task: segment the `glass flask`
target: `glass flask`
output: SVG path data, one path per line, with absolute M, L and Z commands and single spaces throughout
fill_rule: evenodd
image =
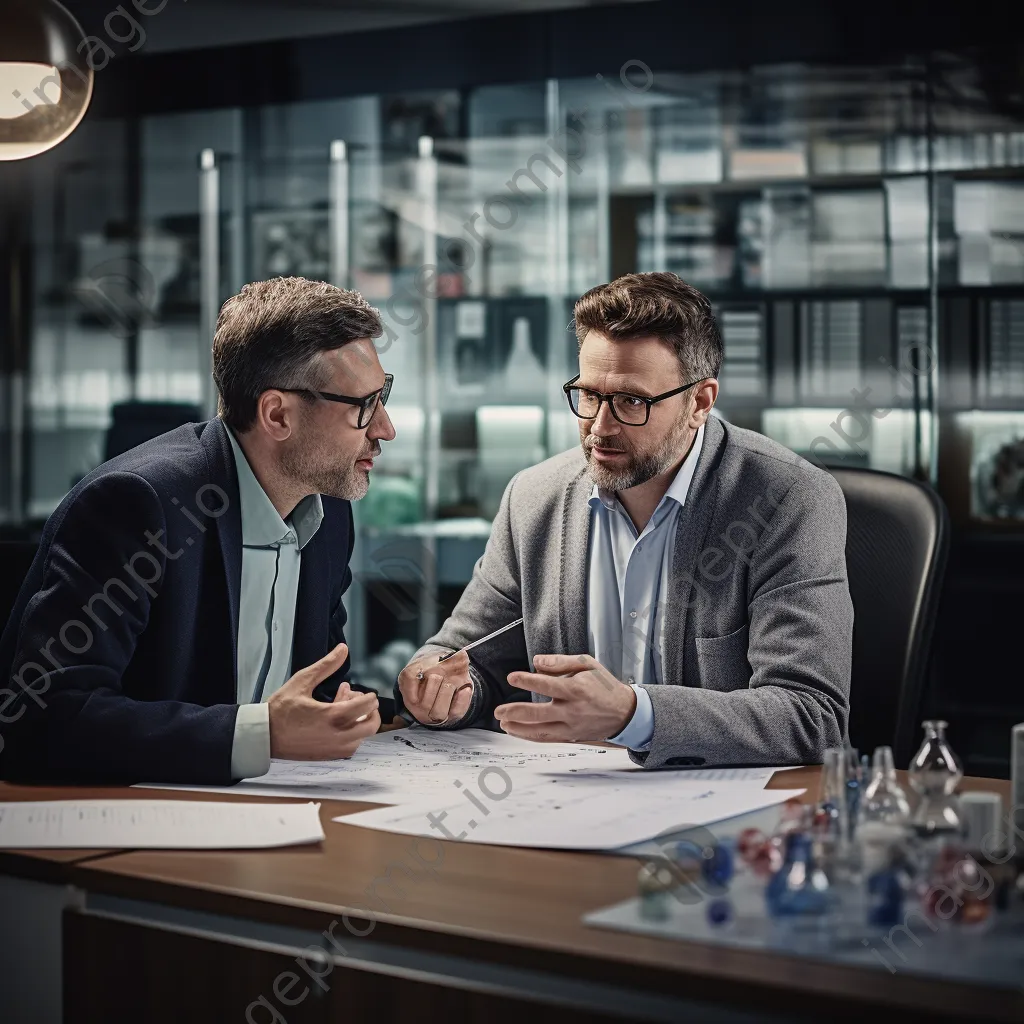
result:
M 846 799 L 848 819 L 848 831 L 851 836 L 858 824 L 861 799 L 868 779 L 862 774 L 860 758 L 856 748 L 849 746 L 844 749 Z
M 993 925 L 993 912 L 997 907 L 998 896 L 994 894 L 997 887 L 990 873 L 973 856 L 967 855 L 957 864 L 954 879 L 958 886 L 958 895 L 963 902 L 956 919 L 958 925 L 967 931 L 986 931 Z
M 904 823 L 879 820 L 864 820 L 858 831 L 858 842 L 861 848 L 864 871 L 865 923 L 873 927 L 893 927 L 903 919 L 904 900 L 912 885 L 913 869 L 908 843 L 909 835 Z
M 947 722 L 931 720 L 923 722 L 925 740 L 909 765 L 908 776 L 911 786 L 920 796 L 912 818 L 912 824 L 919 834 L 927 836 L 946 833 L 960 834 L 962 825 L 958 802 L 953 794 L 963 776 L 962 766 L 944 737 Z
M 820 793 L 813 817 L 813 830 L 819 836 L 834 839 L 843 839 L 849 835 L 849 818 L 847 798 L 847 760 L 846 751 L 842 748 L 829 748 L 824 754 Z
M 786 835 L 784 862 L 768 883 L 765 893 L 768 912 L 773 918 L 808 917 L 821 917 L 832 909 L 831 883 L 821 863 L 820 846 L 809 833 L 794 830 Z
M 646 920 L 663 921 L 668 920 L 671 915 L 670 895 L 677 881 L 664 861 L 648 861 L 638 870 L 638 893 L 640 901 L 640 916 Z
M 881 822 L 887 824 L 905 824 L 909 821 L 911 814 L 910 804 L 904 791 L 897 781 L 892 748 L 887 746 L 877 747 L 873 756 L 872 773 L 862 795 L 860 805 L 860 821 L 865 822 Z

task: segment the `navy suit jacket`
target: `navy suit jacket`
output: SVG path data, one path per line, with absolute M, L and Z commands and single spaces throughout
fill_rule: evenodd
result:
M 228 784 L 236 713 L 236 662 L 242 554 L 238 478 L 225 425 L 217 419 L 177 428 L 103 464 L 78 483 L 51 516 L 0 643 L 0 666 L 8 681 L 0 693 L 0 776 L 13 781 L 99 783 L 165 782 Z M 324 496 L 322 526 L 302 551 L 292 654 L 292 672 L 313 663 L 344 638 L 345 611 L 342 596 L 352 580 L 349 565 L 355 536 L 349 502 Z M 318 699 L 330 700 L 349 671 L 347 663 L 317 690 Z

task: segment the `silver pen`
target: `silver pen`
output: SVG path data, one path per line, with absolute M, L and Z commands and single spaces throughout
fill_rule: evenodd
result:
M 520 625 L 525 621 L 522 617 L 467 645 L 457 651 L 451 652 L 439 658 L 437 664 L 440 664 L 460 653 L 476 647 Z M 452 696 L 452 698 L 464 689 L 472 687 L 472 682 L 466 682 L 456 688 Z M 439 724 L 446 720 L 434 718 L 428 710 L 428 716 L 433 724 Z M 424 671 L 417 672 L 417 678 L 421 680 L 424 678 Z
M 483 637 L 466 645 L 458 651 L 455 651 L 445 655 L 439 659 L 438 664 L 447 660 L 464 651 L 468 651 L 524 623 L 524 618 L 521 617 Z

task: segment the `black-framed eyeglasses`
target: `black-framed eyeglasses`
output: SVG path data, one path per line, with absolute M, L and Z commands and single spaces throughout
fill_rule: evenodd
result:
M 340 395 L 308 388 L 280 388 L 274 389 L 286 392 L 311 395 L 329 401 L 351 405 L 359 408 L 357 427 L 362 430 L 367 428 L 376 412 L 378 405 L 386 405 L 392 388 L 394 377 L 390 374 L 385 374 L 384 385 L 379 389 L 361 398 Z
M 580 419 L 593 419 L 598 416 L 602 402 L 607 401 L 616 420 L 624 425 L 637 426 L 644 425 L 648 422 L 651 408 L 654 404 L 684 392 L 707 378 L 695 381 L 683 386 L 652 397 L 643 396 L 627 393 L 617 393 L 605 394 L 575 386 L 581 375 L 578 375 L 562 386 L 571 410 Z

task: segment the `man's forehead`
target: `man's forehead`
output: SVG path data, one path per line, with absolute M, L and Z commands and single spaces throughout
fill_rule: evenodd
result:
M 335 379 L 339 381 L 366 384 L 369 390 L 379 385 L 383 375 L 383 370 L 378 359 L 375 347 L 370 339 L 360 339 L 347 343 L 339 348 L 325 352 L 324 355 Z
M 630 343 L 626 341 L 620 350 L 608 349 L 597 352 L 581 351 L 579 362 L 581 372 L 584 377 L 600 377 L 605 379 L 626 380 L 636 380 L 660 376 L 673 365 L 673 358 L 666 360 L 650 357 L 654 354 L 647 350 L 628 347 Z

